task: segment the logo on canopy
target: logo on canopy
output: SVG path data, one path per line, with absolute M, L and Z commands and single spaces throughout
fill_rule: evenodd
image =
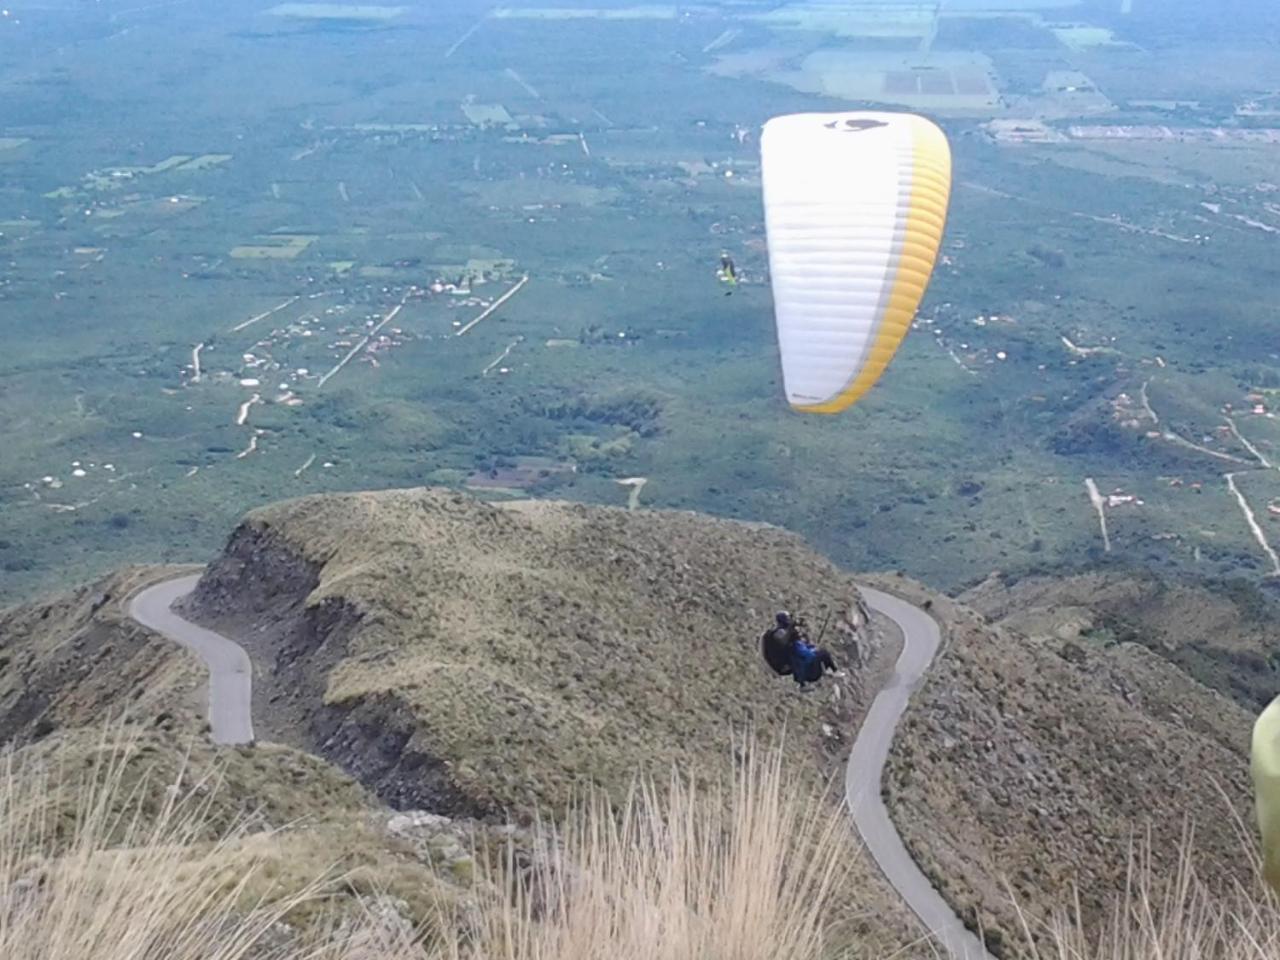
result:
M 838 129 L 842 132 L 859 132 L 878 127 L 888 126 L 888 122 L 869 118 L 847 118 L 842 123 L 836 119 L 824 124 L 825 128 L 834 130 Z

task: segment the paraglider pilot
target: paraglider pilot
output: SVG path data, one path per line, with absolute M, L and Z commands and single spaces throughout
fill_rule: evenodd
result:
M 837 668 L 829 651 L 810 643 L 798 624 L 787 611 L 779 611 L 775 616 L 775 625 L 766 631 L 761 638 L 762 655 L 770 667 L 779 675 L 791 675 L 802 690 L 809 684 L 819 681 L 825 670 L 835 673 Z
M 809 683 L 815 683 L 822 677 L 825 669 L 835 674 L 837 669 L 833 659 L 828 651 L 824 648 L 813 646 L 803 636 L 796 638 L 791 651 L 791 674 L 802 690 Z
M 775 617 L 775 625 L 764 632 L 761 641 L 762 655 L 770 667 L 779 675 L 787 675 L 792 672 L 791 659 L 791 651 L 795 642 L 800 636 L 799 630 L 787 611 L 779 611 Z

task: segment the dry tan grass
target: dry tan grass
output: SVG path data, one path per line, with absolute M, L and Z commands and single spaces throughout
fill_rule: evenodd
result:
M 154 726 L 129 716 L 109 731 L 82 727 L 62 728 L 36 742 L 22 746 L 8 762 L 16 765 L 22 776 L 38 776 L 42 781 L 50 827 L 63 840 L 75 834 L 83 803 L 82 786 L 87 775 L 112 773 L 111 795 L 100 800 L 114 805 L 108 813 L 119 821 L 128 810 L 149 821 L 159 816 L 174 791 L 202 799 L 201 823 L 206 841 L 214 841 L 232 832 L 269 832 L 305 824 L 308 835 L 323 829 L 350 830 L 349 824 L 380 809 L 375 800 L 344 774 L 319 758 L 273 744 L 260 744 L 252 749 L 220 750 L 195 730 Z
M 142 800 L 155 792 L 125 774 L 128 742 L 107 734 L 95 760 L 83 766 L 79 781 L 51 768 L 47 754 L 32 762 L 10 752 L 0 762 L 0 956 L 8 960 L 488 960 L 816 960 L 875 956 L 858 937 L 859 912 L 845 891 L 858 854 L 845 818 L 789 771 L 782 750 L 744 742 L 736 752 L 733 776 L 719 788 L 705 789 L 675 771 L 665 782 L 642 778 L 620 803 L 598 790 L 554 824 L 543 822 L 539 854 L 531 859 L 511 847 L 481 870 L 468 898 L 440 903 L 432 937 L 380 909 L 376 873 L 364 882 L 367 907 L 299 931 L 281 922 L 305 908 L 319 910 L 351 881 L 313 860 L 307 879 L 294 869 L 283 884 L 270 882 L 272 863 L 291 856 L 288 837 L 230 827 L 211 841 L 209 820 L 218 786 L 209 779 L 166 791 L 160 808 Z M 1175 872 L 1151 854 L 1150 838 L 1131 856 L 1127 887 L 1104 925 L 1082 923 L 1079 905 L 1042 921 L 1023 913 L 1023 939 L 1004 952 L 1040 960 L 1275 960 L 1280 954 L 1280 906 L 1263 885 L 1219 889 L 1198 875 L 1192 838 L 1187 834 Z M 1256 845 L 1246 824 L 1238 822 L 1239 855 L 1260 876 Z M 76 812 L 70 829 L 64 812 L 70 800 Z
M 12 753 L 6 754 L 0 790 L 0 954 L 9 960 L 77 960 L 95 958 L 205 957 L 222 960 L 244 957 L 297 898 L 314 895 L 314 890 L 303 890 L 272 905 L 262 901 L 241 912 L 239 902 L 252 870 L 227 889 L 219 865 L 228 846 L 238 838 L 234 831 L 214 844 L 200 843 L 206 808 L 198 793 L 172 790 L 160 810 L 151 812 L 138 802 L 119 803 L 125 767 L 116 751 L 84 770 L 75 804 L 74 827 L 67 833 L 59 813 L 67 807 L 66 797 L 60 795 L 64 779 L 48 770 L 21 764 Z
M 159 809 L 143 800 L 156 791 L 126 777 L 128 744 L 105 733 L 102 750 L 78 780 L 10 751 L 0 772 L 0 955 L 7 960 L 229 960 L 270 957 L 279 960 L 589 960 L 698 960 L 808 960 L 834 956 L 852 913 L 838 905 L 856 854 L 847 825 L 828 800 L 804 790 L 786 768 L 782 751 L 742 746 L 734 780 L 722 790 L 701 791 L 675 772 L 664 788 L 642 779 L 621 805 L 599 792 L 577 806 L 560 826 L 544 825 L 540 854 L 531 861 L 512 847 L 481 872 L 467 901 L 441 899 L 432 937 L 378 913 L 376 877 L 364 881 L 369 909 L 363 917 L 350 911 L 300 932 L 283 921 L 351 890 L 351 879 L 315 863 L 310 879 L 290 870 L 286 883 L 272 883 L 270 874 L 291 848 L 288 836 L 230 828 L 209 840 L 217 783 L 171 784 Z M 69 803 L 76 811 L 69 828 L 65 811 Z
M 329 844 L 330 860 L 316 856 L 317 840 L 297 831 L 264 831 L 252 815 L 228 824 L 219 794 L 224 789 L 217 767 L 201 774 L 183 765 L 155 764 L 155 779 L 139 776 L 137 736 L 122 724 L 102 732 L 98 751 L 6 751 L 0 759 L 0 957 L 9 960 L 364 960 L 414 955 L 402 929 L 375 912 L 377 901 L 353 902 L 356 873 L 340 868 L 342 841 Z
M 1079 903 L 1040 925 L 1047 936 L 1035 937 L 1035 924 L 1025 918 L 1026 955 L 1036 960 L 1276 960 L 1280 955 L 1280 904 L 1262 881 L 1256 843 L 1242 833 L 1241 858 L 1256 867 L 1258 882 L 1254 890 L 1237 886 L 1221 889 L 1204 882 L 1196 870 L 1197 855 L 1189 835 L 1184 836 L 1176 872 L 1169 874 L 1162 871 L 1150 854 L 1149 840 L 1132 856 L 1126 888 L 1113 907 L 1109 922 L 1093 935 L 1086 934 Z
M 702 791 L 677 773 L 664 786 L 642 779 L 621 805 L 599 792 L 575 809 L 562 829 L 549 831 L 554 851 L 526 874 L 511 857 L 494 872 L 493 895 L 470 923 L 474 953 L 448 943 L 433 960 L 737 960 L 817 960 L 846 954 L 855 948 L 847 925 L 855 918 L 844 894 L 857 855 L 847 822 L 827 800 L 804 789 L 785 770 L 782 751 L 746 745 L 728 791 Z

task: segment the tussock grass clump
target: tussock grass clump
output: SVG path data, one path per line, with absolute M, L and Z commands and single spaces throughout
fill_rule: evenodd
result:
M 1087 931 L 1079 904 L 1037 924 L 1022 915 L 1028 947 L 1024 954 L 1035 960 L 1277 960 L 1280 956 L 1280 902 L 1263 881 L 1258 846 L 1240 823 L 1240 857 L 1253 865 L 1257 883 L 1251 890 L 1237 884 L 1221 890 L 1210 886 L 1197 874 L 1195 841 L 1190 831 L 1182 838 L 1177 866 L 1173 872 L 1161 871 L 1151 853 L 1151 838 L 1136 848 L 1131 857 L 1125 888 L 1117 897 L 1109 919 L 1092 934 Z
M 320 877 L 297 888 L 251 893 L 260 883 L 259 861 L 243 827 L 230 827 L 214 840 L 208 840 L 216 782 L 198 780 L 186 788 L 171 783 L 158 792 L 165 798 L 156 805 L 156 784 L 128 779 L 129 761 L 136 744 L 113 728 L 78 773 L 58 767 L 65 757 L 38 757 L 9 750 L 0 757 L 0 957 L 12 960 L 234 960 L 303 955 L 285 952 L 290 928 L 282 920 L 302 904 L 322 897 L 332 878 Z M 320 958 L 351 956 L 355 932 L 305 956 Z
M 522 870 L 512 856 L 489 874 L 495 879 L 489 899 L 471 921 L 470 953 L 459 945 L 445 951 L 441 960 L 469 957 L 498 960 L 819 960 L 844 954 L 851 946 L 850 869 L 857 856 L 848 822 L 830 802 L 799 785 L 786 771 L 782 751 L 746 746 L 728 787 L 701 792 L 677 772 L 664 785 L 642 778 L 620 804 L 599 793 L 576 805 L 562 827 L 544 827 L 545 850 L 533 865 Z
M 289 832 L 252 831 L 242 824 L 210 836 L 217 778 L 199 780 L 184 769 L 185 787 L 148 783 L 129 770 L 130 740 L 108 733 L 90 760 L 77 753 L 78 776 L 58 767 L 60 757 L 8 752 L 0 759 L 0 957 L 11 960 L 460 960 L 826 960 L 850 945 L 849 872 L 856 855 L 847 822 L 834 805 L 790 775 L 781 749 L 740 748 L 734 774 L 717 789 L 701 789 L 677 771 L 664 783 L 642 777 L 620 803 L 603 791 L 585 797 L 558 823 L 548 820 L 479 861 L 467 897 L 441 898 L 434 921 L 416 930 L 399 915 L 390 916 L 375 888 L 352 910 L 350 879 L 328 869 L 310 880 L 294 870 L 283 884 L 272 882 L 273 864 L 289 850 Z M 299 929 L 288 921 L 300 915 L 328 917 Z M 327 909 L 343 898 L 342 911 Z
M 620 802 L 603 790 L 583 797 L 559 822 L 545 819 L 489 857 L 481 852 L 466 896 L 438 899 L 433 923 L 416 929 L 378 893 L 376 854 L 356 904 L 350 878 L 311 860 L 316 877 L 294 869 L 281 884 L 272 881 L 273 864 L 289 854 L 288 832 L 254 831 L 244 824 L 210 835 L 217 778 L 200 779 L 187 772 L 160 790 L 129 772 L 131 741 L 108 733 L 90 760 L 75 752 L 79 776 L 58 768 L 59 755 L 6 752 L 0 759 L 0 956 L 7 960 L 830 960 L 867 957 L 853 881 L 858 853 L 849 824 L 835 805 L 792 772 L 783 749 L 742 744 L 732 774 L 712 789 L 675 770 L 665 781 L 641 777 Z M 1044 920 L 1022 913 L 1023 943 L 1001 945 L 999 955 L 1044 960 L 1277 960 L 1280 956 L 1280 904 L 1262 881 L 1256 842 L 1240 822 L 1240 856 L 1253 864 L 1257 885 L 1219 889 L 1198 876 L 1193 838 L 1186 833 L 1177 869 L 1170 873 L 1152 853 L 1150 837 L 1131 855 L 1126 888 L 1104 924 L 1086 923 L 1079 903 Z M 308 914 L 322 918 L 299 929 L 290 920 Z

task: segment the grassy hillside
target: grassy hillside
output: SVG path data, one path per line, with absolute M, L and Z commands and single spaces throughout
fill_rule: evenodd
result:
M 217 749 L 206 739 L 204 678 L 202 668 L 173 643 L 150 634 L 127 618 L 128 597 L 145 585 L 186 571 L 182 568 L 128 568 L 71 591 L 0 611 L 0 778 L 0 901 L 42 859 L 75 855 L 78 844 L 104 849 L 123 843 L 130 847 L 156 842 L 186 848 L 186 853 L 139 857 L 156 870 L 190 870 L 195 863 L 218 872 L 218 890 L 233 892 L 246 875 L 253 879 L 234 897 L 239 904 L 265 896 L 274 904 L 300 899 L 285 912 L 296 934 L 308 935 L 344 918 L 353 923 L 371 909 L 398 918 L 407 928 L 433 923 L 441 905 L 459 896 L 476 868 L 472 841 L 496 851 L 506 833 L 465 820 L 397 814 L 338 768 L 313 755 L 274 742 L 233 749 Z M 25 956 L 68 955 L 46 938 L 33 940 Z M 144 871 L 126 876 L 140 899 L 151 880 Z M 19 956 L 3 947 L 18 942 L 12 926 L 0 932 L 0 956 Z M 343 879 L 319 898 L 308 893 L 319 879 Z M 177 797 L 184 798 L 181 823 L 165 822 Z
M 993 576 L 961 597 L 977 610 L 1031 637 L 1054 637 L 1100 647 L 1123 642 L 1138 643 L 1251 710 L 1261 710 L 1280 690 L 1280 676 L 1275 624 L 1280 611 L 1273 598 L 1245 580 L 1212 581 L 1166 580 L 1138 574 L 1093 573 L 1062 577 L 1031 577 L 1011 582 Z
M 805 752 L 822 740 L 822 724 L 847 733 L 866 699 L 860 669 L 802 698 L 789 680 L 770 674 L 758 655 L 758 637 L 778 606 L 832 614 L 825 640 L 849 666 L 858 595 L 851 578 L 786 532 L 680 513 L 639 512 L 543 502 L 503 508 L 443 490 L 417 489 L 299 499 L 250 513 L 202 579 L 187 610 L 199 619 L 245 639 L 255 660 L 271 668 L 260 684 L 265 728 L 284 740 L 321 749 L 399 803 L 425 788 L 428 798 L 477 812 L 560 807 L 585 783 L 619 793 L 641 767 L 717 770 L 724 764 L 728 731 L 748 723 L 772 730 L 790 723 Z M 391 767 L 378 771 L 374 755 L 386 755 Z
M 177 776 L 148 760 L 156 740 L 113 728 L 90 747 L 59 736 L 2 757 L 0 784 L 0 954 L 8 960 L 511 960 L 567 960 L 735 957 L 739 960 L 831 960 L 860 955 L 862 923 L 845 896 L 858 859 L 852 837 L 824 800 L 786 773 L 785 753 L 744 743 L 734 772 L 715 793 L 699 792 L 686 777 L 672 777 L 665 787 L 643 778 L 621 807 L 599 794 L 584 799 L 556 829 L 545 823 L 532 835 L 472 835 L 479 856 L 465 877 L 434 864 L 415 847 L 428 818 L 395 816 L 382 836 L 352 793 L 332 804 L 325 819 L 266 830 L 243 816 L 219 823 L 220 793 L 235 792 L 234 778 L 218 783 L 217 770 L 187 766 Z
M 181 568 L 126 568 L 62 594 L 0 610 L 0 742 L 31 740 L 61 728 L 100 724 L 105 713 L 127 709 L 137 717 L 170 724 L 195 712 L 202 677 L 194 662 L 188 661 L 175 646 L 147 632 L 127 618 L 127 598 L 136 590 L 163 577 L 181 572 Z
M 4 612 L 0 648 L 24 662 L 25 677 L 40 678 L 48 695 L 1 732 L 34 756 L 65 757 L 74 769 L 99 751 L 90 726 L 127 704 L 142 735 L 128 768 L 128 787 L 145 783 L 152 813 L 173 785 L 213 762 L 223 783 L 209 821 L 218 830 L 246 815 L 254 844 L 270 848 L 268 872 L 291 890 L 330 863 L 361 876 L 356 906 L 386 886 L 396 915 L 423 924 L 440 890 L 468 884 L 477 869 L 466 834 L 499 839 L 509 815 L 530 828 L 537 811 L 559 821 L 568 803 L 596 789 L 622 814 L 637 772 L 682 769 L 699 791 L 720 787 L 735 769 L 732 735 L 748 726 L 786 740 L 785 771 L 798 796 L 820 796 L 894 650 L 878 648 L 877 633 L 863 630 L 852 579 L 784 531 L 675 513 L 655 514 L 542 503 L 499 508 L 450 492 L 415 490 L 305 499 L 248 516 L 208 571 L 187 611 L 243 641 L 255 660 L 257 747 L 214 752 L 201 739 L 203 708 L 201 673 L 181 652 L 124 620 L 122 605 L 128 592 L 168 571 L 130 571 L 65 596 Z M 840 922 L 845 947 L 925 957 L 912 918 L 870 866 L 849 850 L 847 882 L 826 906 Z M 808 612 L 849 673 L 804 696 L 764 667 L 757 653 L 758 635 L 779 606 Z M 833 804 L 822 818 L 852 837 Z M 800 838 L 774 838 L 787 851 Z
M 529 821 L 535 810 L 557 811 L 590 788 L 623 802 L 636 773 L 681 769 L 703 785 L 720 781 L 732 768 L 731 735 L 749 725 L 771 736 L 786 731 L 788 772 L 818 791 L 838 764 L 893 651 L 881 648 L 877 632 L 864 629 L 853 579 L 785 531 L 682 513 L 623 510 L 546 502 L 496 506 L 448 490 L 416 489 L 298 499 L 250 513 L 208 569 L 184 614 L 241 639 L 262 671 L 255 684 L 255 722 L 264 736 L 317 752 L 345 769 L 389 803 L 457 815 Z M 848 673 L 805 695 L 764 667 L 757 640 L 779 606 L 801 611 L 828 625 L 824 639 Z M 915 939 L 913 920 L 873 869 L 859 861 L 853 874 L 860 902 L 870 907 L 857 935 L 865 946 L 895 950 Z
M 1224 893 L 1236 883 L 1252 886 L 1255 876 L 1246 849 L 1251 820 L 1246 751 L 1253 716 L 1222 695 L 1202 685 L 1142 645 L 1127 642 L 1105 645 L 1040 632 L 1032 637 L 961 604 L 934 599 L 933 610 L 945 625 L 944 649 L 899 731 L 886 780 L 892 814 L 909 847 L 954 904 L 992 930 L 1009 951 L 1025 941 L 1014 903 L 1033 917 L 1046 919 L 1078 898 L 1083 929 L 1097 934 L 1126 888 L 1131 852 L 1149 840 L 1150 868 L 1159 882 L 1177 875 L 1184 831 L 1193 827 L 1197 874 L 1210 890 Z M 1026 611 L 1016 603 L 1004 604 L 1013 624 L 1027 624 Z M 1058 610 L 1065 619 L 1094 616 L 1084 599 L 1075 611 Z M 984 593 L 990 610 L 997 607 L 994 584 Z M 912 590 L 904 580 L 890 588 Z
M 113 824 L 160 822 L 174 795 L 194 797 L 204 819 L 182 838 L 187 863 L 211 867 L 237 903 L 282 903 L 296 937 L 357 928 L 369 914 L 397 942 L 378 956 L 424 956 L 398 938 L 415 927 L 445 936 L 443 960 L 458 930 L 473 946 L 518 921 L 524 949 L 564 958 L 607 936 L 616 956 L 703 956 L 687 934 L 730 936 L 741 910 L 778 908 L 752 899 L 750 878 L 812 860 L 818 822 L 852 840 L 845 821 L 829 803 L 809 826 L 768 827 L 772 800 L 736 810 L 719 790 L 750 767 L 730 742 L 747 725 L 785 742 L 778 773 L 796 799 L 819 798 L 898 651 L 892 627 L 863 621 L 854 580 L 786 532 L 683 513 L 617 510 L 547 502 L 494 506 L 451 491 L 416 489 L 291 500 L 247 515 L 206 572 L 184 612 L 242 641 L 254 659 L 256 747 L 215 750 L 204 741 L 201 671 L 179 651 L 128 622 L 123 610 L 130 591 L 178 570 L 129 569 L 62 596 L 0 612 L 0 738 L 19 747 L 12 766 L 24 784 L 39 772 L 50 858 L 64 855 L 76 834 L 80 774 L 118 756 Z M 885 786 L 893 816 L 910 849 L 958 910 L 986 929 L 1001 956 L 1028 955 L 1022 917 L 1030 917 L 1041 950 L 1057 949 L 1042 920 L 1078 900 L 1079 915 L 1064 936 L 1098 936 L 1126 891 L 1132 845 L 1146 843 L 1151 898 L 1180 876 L 1184 824 L 1195 826 L 1196 875 L 1150 915 L 1121 913 L 1138 946 L 1062 955 L 1138 960 L 1182 937 L 1163 957 L 1237 957 L 1240 941 L 1181 927 L 1183 907 L 1265 935 L 1266 914 L 1239 921 L 1242 901 L 1213 899 L 1236 884 L 1253 894 L 1255 879 L 1236 819 L 1249 817 L 1244 748 L 1252 716 L 1227 696 L 1190 678 L 1179 663 L 1245 702 L 1265 692 L 1268 612 L 1257 594 L 1106 576 L 986 582 L 956 603 L 894 576 L 871 579 L 931 609 L 944 625 L 944 648 L 897 736 Z M 750 935 L 759 942 L 743 958 L 930 957 L 912 918 L 872 867 L 845 846 L 839 882 L 823 896 L 829 914 L 782 936 L 783 911 Z M 759 662 L 757 638 L 778 606 L 807 611 L 847 672 L 803 696 Z M 676 854 L 686 844 L 653 809 L 707 796 L 705 835 L 745 837 L 728 866 L 697 865 L 699 876 L 737 877 L 742 887 L 694 887 L 690 865 L 633 859 Z M 664 778 L 675 767 L 686 775 L 671 798 L 631 791 L 638 771 Z M 567 872 L 546 871 L 563 842 L 580 844 Z M 510 887 L 502 875 L 504 837 L 517 839 L 509 866 L 525 879 Z M 127 708 L 128 734 L 101 735 L 101 722 Z M 624 829 L 576 833 L 583 814 Z M 483 946 L 476 960 L 537 956 Z M 644 918 L 671 913 L 687 925 L 654 929 Z M 339 886 L 313 898 L 315 878 L 342 876 Z M 558 840 L 536 832 L 539 813 L 558 825 Z M 1230 668 L 1242 656 L 1260 669 L 1244 675 Z M 768 852 L 741 874 L 748 849 Z M 599 885 L 561 890 L 566 876 Z M 564 814 L 589 792 L 597 804 Z M 640 881 L 661 873 L 675 888 Z M 108 829 L 103 843 L 133 842 Z
M 333 924 L 361 924 L 372 912 L 405 929 L 439 932 L 442 910 L 470 895 L 479 852 L 494 856 L 509 837 L 473 823 L 395 814 L 332 766 L 291 749 L 272 745 L 216 751 L 203 742 L 166 730 L 114 722 L 102 727 L 63 730 L 0 757 L 0 890 L 10 896 L 38 881 L 59 912 L 91 915 L 106 902 L 118 910 L 146 910 L 148 904 L 185 891 L 193 899 L 168 905 L 184 914 L 173 921 L 221 924 L 220 912 L 231 911 L 231 927 L 266 910 L 284 924 L 268 937 L 282 944 L 331 935 Z M 15 955 L 16 925 L 0 924 L 0 956 L 45 956 L 32 946 Z M 55 957 L 91 956 L 56 940 L 49 930 L 36 938 Z M 171 955 L 166 953 L 111 952 L 105 941 L 91 943 L 99 959 Z M 511 835 L 521 851 L 532 848 L 526 835 Z M 154 927 L 160 919 L 134 916 L 142 925 Z M 91 923 L 112 926 L 111 917 L 95 916 Z M 220 956 L 205 936 L 208 957 Z M 189 950 L 178 955 L 207 955 Z

